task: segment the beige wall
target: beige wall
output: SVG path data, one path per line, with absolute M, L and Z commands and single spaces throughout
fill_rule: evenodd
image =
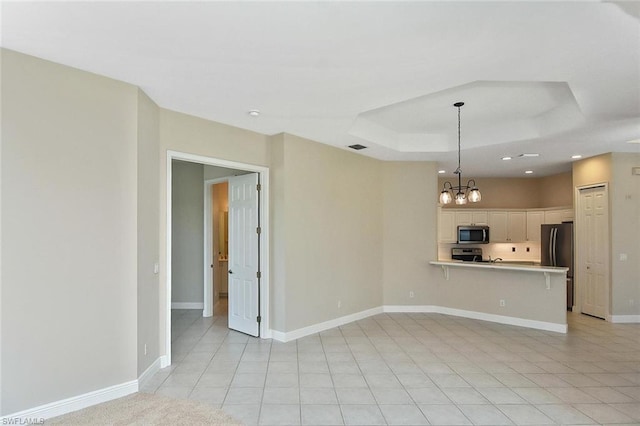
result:
M 612 281 L 613 285 L 612 298 L 612 315 L 640 315 L 640 176 L 631 174 L 632 167 L 640 167 L 640 153 L 611 153 L 612 164 L 611 170 L 612 176 L 612 183 L 610 191 L 611 215 L 612 267 Z M 627 261 L 619 260 L 622 253 L 627 255 Z
M 611 154 L 609 153 L 577 161 L 573 163 L 572 178 L 574 187 L 582 186 L 599 183 L 605 183 L 610 182 L 612 177 L 611 166 Z
M 172 303 L 203 303 L 203 293 L 204 225 L 203 168 L 202 164 L 173 160 L 172 165 L 172 295 Z
M 2 415 L 134 380 L 137 376 L 137 184 L 137 112 L 138 90 L 133 86 L 2 49 L 2 277 Z
M 573 201 L 574 195 L 573 191 L 572 172 L 566 172 L 537 179 L 539 190 L 539 207 L 544 208 L 550 207 L 573 206 Z
M 283 209 L 274 211 L 274 223 L 285 224 L 284 229 L 274 228 L 273 237 L 277 244 L 282 244 L 285 252 L 284 269 L 285 278 L 275 274 L 277 290 L 284 284 L 286 314 L 283 331 L 289 331 L 382 305 L 382 184 L 380 162 L 366 157 L 289 135 L 284 135 L 281 149 L 275 149 L 282 155 L 280 175 L 273 180 L 281 179 L 282 186 L 276 185 L 274 195 L 282 199 Z
M 158 108 L 133 86 L 4 50 L 2 54 L 2 142 L 1 329 L 2 414 L 6 414 L 133 380 L 159 354 L 164 355 L 166 283 L 167 150 L 269 167 L 271 175 L 271 328 L 285 332 L 386 304 L 430 304 L 502 314 L 543 315 L 534 304 L 510 302 L 506 311 L 495 304 L 500 295 L 538 303 L 537 292 L 545 286 L 537 273 L 523 282 L 506 272 L 501 283 L 458 272 L 445 282 L 440 269 L 427 264 L 436 257 L 436 203 L 438 187 L 433 163 L 386 163 L 289 135 L 268 136 Z M 626 209 L 628 195 L 637 196 L 637 182 L 613 175 L 615 180 L 624 182 L 622 196 L 612 195 L 614 217 L 629 221 L 635 211 Z M 622 286 L 614 285 L 615 308 L 633 293 L 635 269 L 620 269 Z M 614 246 L 631 255 L 625 268 L 637 263 L 638 253 L 616 227 L 613 232 Z M 489 181 L 478 180 L 485 198 L 503 192 Z M 150 273 L 159 247 L 160 277 Z M 627 157 L 614 158 L 615 164 L 627 167 Z M 146 342 L 151 355 L 140 355 Z M 201 197 L 203 174 L 199 176 L 198 191 Z M 159 229 L 156 241 L 152 235 L 156 222 Z M 573 175 L 583 176 L 580 164 Z M 149 159 L 160 157 L 156 168 Z M 408 292 L 414 290 L 416 298 L 409 300 Z
M 257 133 L 210 121 L 161 108 L 159 112 L 160 124 L 160 237 L 160 292 L 161 306 L 165 307 L 167 302 L 166 285 L 166 271 L 162 266 L 166 264 L 166 259 L 167 177 L 167 150 L 250 164 L 269 166 L 269 150 L 268 137 Z M 161 318 L 159 333 L 162 347 L 161 354 L 165 354 L 166 316 L 166 309 L 160 309 Z
M 271 328 L 280 331 L 286 330 L 286 320 L 285 313 L 287 309 L 285 288 L 286 280 L 286 268 L 287 250 L 285 234 L 287 226 L 286 217 L 285 192 L 286 173 L 285 164 L 285 134 L 279 134 L 271 137 L 270 145 L 271 149 L 270 181 L 271 189 L 271 212 L 270 219 L 271 233 L 270 250 L 271 254 L 270 299 L 270 308 Z
M 637 302 L 640 298 L 640 244 L 638 244 L 638 235 L 640 235 L 640 214 L 639 210 L 640 188 L 639 177 L 631 175 L 631 168 L 640 166 L 640 154 L 634 153 L 611 153 L 585 159 L 575 163 L 573 169 L 573 180 L 575 186 L 583 186 L 600 183 L 609 183 L 610 254 L 610 280 L 611 284 L 609 314 L 614 315 L 640 315 L 640 306 Z M 621 261 L 619 254 L 627 254 L 627 261 Z
M 382 164 L 383 174 L 383 281 L 384 305 L 429 305 L 434 303 L 435 289 L 431 284 L 439 278 L 439 272 L 429 265 L 427 261 L 437 259 L 437 225 L 436 202 L 438 196 L 436 166 L 433 162 L 386 162 Z M 414 294 L 413 299 L 408 295 L 411 290 Z
M 573 188 L 571 171 L 551 176 L 539 178 L 479 178 L 475 180 L 482 195 L 482 200 L 477 203 L 472 203 L 462 206 L 451 204 L 443 208 L 497 208 L 512 209 L 541 208 L 567 206 L 573 206 Z M 445 180 L 457 185 L 453 178 L 440 178 L 438 180 L 438 191 L 442 190 Z
M 544 274 L 540 273 L 524 272 L 503 270 L 479 272 L 470 268 L 450 268 L 449 280 L 445 280 L 440 266 L 429 266 L 440 273 L 438 279 L 434 284 L 434 291 L 438 295 L 433 304 L 440 306 L 476 312 L 513 317 L 558 324 L 566 324 L 566 274 L 551 274 L 551 289 L 547 291 Z M 500 307 L 499 302 L 501 299 L 505 300 L 505 307 Z
M 158 274 L 154 272 L 154 266 L 158 262 L 159 248 L 159 198 L 160 194 L 158 176 L 159 172 L 158 107 L 142 91 L 138 89 L 138 150 L 137 154 L 138 178 L 137 238 L 138 250 L 137 265 L 138 289 L 137 293 L 138 343 L 138 367 L 137 376 L 141 375 L 160 355 L 159 347 L 160 337 L 158 333 L 159 321 L 159 287 Z M 147 350 L 145 355 L 145 344 Z

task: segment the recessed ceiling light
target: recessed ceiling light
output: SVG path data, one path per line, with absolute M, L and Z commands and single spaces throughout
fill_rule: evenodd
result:
M 248 113 L 251 117 L 258 117 L 260 115 L 260 111 L 255 109 L 253 110 L 249 110 Z
M 447 172 L 444 170 L 438 170 L 439 175 L 440 174 L 443 174 Z
M 540 155 L 537 153 L 523 153 L 518 156 L 522 158 L 529 157 L 537 157 Z
M 525 171 L 525 174 L 531 174 L 534 172 L 532 170 L 529 170 Z
M 502 160 L 510 160 L 513 158 L 509 156 L 504 156 L 506 157 L 502 157 Z
M 640 144 L 640 139 L 637 139 L 633 140 L 627 141 L 627 143 L 634 144 Z
M 577 159 L 582 158 L 582 155 L 572 155 L 571 158 L 573 159 Z

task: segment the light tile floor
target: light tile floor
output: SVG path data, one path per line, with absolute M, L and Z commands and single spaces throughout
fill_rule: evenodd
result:
M 383 314 L 287 343 L 252 338 L 228 329 L 225 316 L 202 319 L 200 311 L 176 310 L 173 314 L 173 365 L 155 374 L 141 391 L 202 401 L 225 411 L 249 425 L 395 425 L 630 424 L 640 425 L 640 324 L 614 324 L 575 313 L 568 313 L 569 333 L 565 335 L 437 314 Z

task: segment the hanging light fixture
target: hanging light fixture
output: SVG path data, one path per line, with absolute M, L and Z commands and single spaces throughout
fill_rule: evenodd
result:
M 473 179 L 468 180 L 467 184 L 463 186 L 461 183 L 462 182 L 460 162 L 461 155 L 460 140 L 460 109 L 464 104 L 464 102 L 458 102 L 453 105 L 458 108 L 458 166 L 454 173 L 458 175 L 458 185 L 454 186 L 448 181 L 444 183 L 443 188 L 440 194 L 439 200 L 441 204 L 448 204 L 454 201 L 459 205 L 464 205 L 468 201 L 473 203 L 481 201 L 481 194 Z

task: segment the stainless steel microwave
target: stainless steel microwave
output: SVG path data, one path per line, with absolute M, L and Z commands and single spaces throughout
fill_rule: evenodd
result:
M 458 244 L 486 244 L 490 242 L 489 235 L 489 226 L 458 226 L 457 231 L 457 240 Z

